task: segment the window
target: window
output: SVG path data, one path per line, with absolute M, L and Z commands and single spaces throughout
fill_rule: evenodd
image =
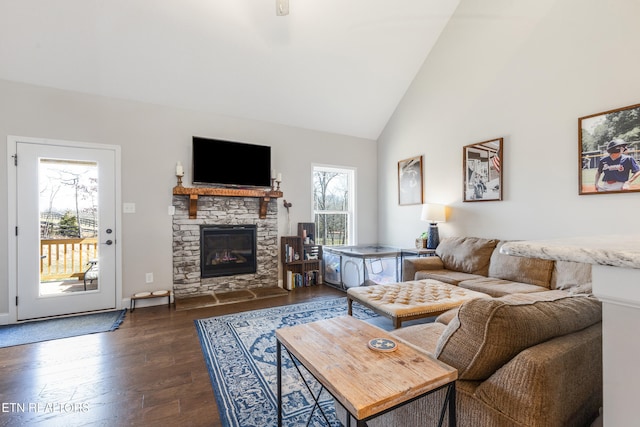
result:
M 355 170 L 351 169 L 325 166 L 313 166 L 313 203 L 314 219 L 316 231 L 315 242 L 322 245 L 355 245 L 354 225 L 355 213 Z

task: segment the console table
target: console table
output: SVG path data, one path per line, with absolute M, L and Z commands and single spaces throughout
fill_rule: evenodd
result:
M 428 353 L 403 343 L 375 326 L 349 316 L 343 316 L 276 330 L 277 348 L 278 414 L 278 426 L 282 426 L 282 346 L 291 357 L 295 357 L 304 367 L 348 412 L 347 427 L 351 422 L 351 415 L 355 418 L 358 427 L 365 426 L 366 421 L 443 388 L 448 388 L 442 410 L 440 422 L 441 426 L 448 409 L 448 426 L 456 426 L 455 404 L 455 382 L 457 378 L 457 370 L 439 361 Z M 377 338 L 396 341 L 397 349 L 391 352 L 382 352 L 368 348 L 368 342 Z
M 435 256 L 436 254 L 436 250 L 434 249 L 418 248 L 406 248 L 401 250 L 401 254 L 403 258 L 411 256 L 414 257 L 424 257 Z
M 616 426 L 635 425 L 637 421 L 637 396 L 640 392 L 640 372 L 637 368 L 637 364 L 640 359 L 640 340 L 635 331 L 640 325 L 640 235 L 609 235 L 603 236 L 568 238 L 555 240 L 510 242 L 503 245 L 500 252 L 510 255 L 556 260 L 588 263 L 592 264 L 592 278 L 593 294 L 603 302 L 603 373 L 604 397 L 603 417 L 605 426 Z

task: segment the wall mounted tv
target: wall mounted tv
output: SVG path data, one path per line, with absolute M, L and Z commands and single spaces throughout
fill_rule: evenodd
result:
M 198 137 L 193 136 L 193 184 L 210 184 L 228 186 L 271 187 L 271 147 L 267 146 L 213 139 Z

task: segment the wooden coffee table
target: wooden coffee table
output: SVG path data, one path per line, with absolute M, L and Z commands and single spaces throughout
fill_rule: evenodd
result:
M 344 316 L 276 330 L 277 346 L 278 414 L 278 427 L 282 426 L 282 347 L 299 361 L 316 379 L 351 415 L 346 418 L 349 427 L 352 415 L 357 421 L 357 426 L 366 426 L 366 421 L 445 387 L 447 391 L 441 414 L 440 425 L 448 408 L 449 426 L 456 426 L 455 403 L 455 382 L 457 378 L 457 370 L 437 360 L 430 354 L 405 344 L 381 329 L 350 316 Z M 390 352 L 383 352 L 370 349 L 367 344 L 374 338 L 391 339 L 397 344 L 397 349 Z

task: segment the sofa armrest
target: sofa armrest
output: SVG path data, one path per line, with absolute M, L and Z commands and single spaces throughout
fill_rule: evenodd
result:
M 589 425 L 597 415 L 602 402 L 603 383 L 602 374 L 602 323 L 596 323 L 586 329 L 550 340 L 524 350 L 498 370 L 476 388 L 476 397 L 486 405 L 502 413 L 520 424 L 530 426 L 549 426 L 553 425 L 572 426 Z
M 415 272 L 422 270 L 439 270 L 444 268 L 442 260 L 437 256 L 432 256 L 428 257 L 406 258 L 403 262 L 403 274 L 402 281 L 410 281 L 415 280 Z

